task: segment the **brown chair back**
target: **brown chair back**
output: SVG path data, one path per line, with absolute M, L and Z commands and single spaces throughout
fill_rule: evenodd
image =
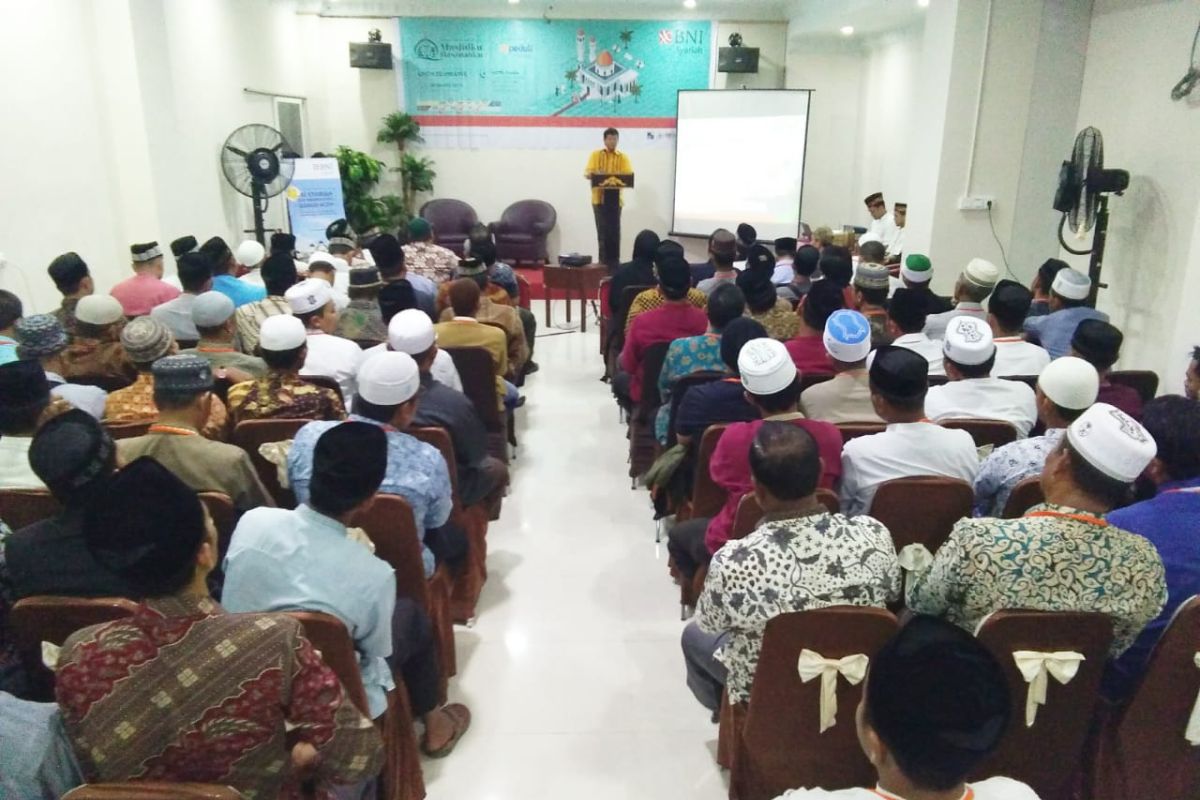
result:
M 72 790 L 63 796 L 61 800 L 243 800 L 243 796 L 233 788 L 214 784 L 153 782 L 140 782 L 119 782 L 99 784 L 86 784 Z
M 616 334 L 623 343 L 629 309 L 634 299 L 645 290 L 656 288 L 652 285 L 640 285 L 636 286 L 627 286 L 622 290 L 617 314 L 613 321 Z
M 487 350 L 481 347 L 449 347 L 444 349 L 451 355 L 463 385 L 463 392 L 472 402 L 488 433 L 503 433 L 506 429 L 505 424 L 500 415 L 496 393 L 495 370 L 491 355 Z
M 1024 383 L 1035 391 L 1037 387 L 1038 375 L 1009 375 L 1007 376 L 999 376 L 1006 380 L 1018 381 Z
M 78 598 L 59 596 L 36 596 L 18 600 L 9 612 L 7 623 L 21 660 L 31 680 L 32 687 L 29 699 L 53 701 L 54 673 L 43 662 L 41 645 L 44 641 L 60 647 L 75 632 L 87 627 L 131 616 L 138 606 L 133 601 L 122 598 Z
M 369 706 L 361 675 L 359 661 L 350 635 L 342 621 L 331 614 L 312 611 L 290 611 L 286 614 L 301 622 L 306 637 L 338 678 L 351 701 L 362 714 L 370 718 Z
M 141 420 L 143 421 L 123 422 L 111 422 L 105 421 L 103 425 L 112 438 L 116 440 L 139 437 L 147 434 L 149 427 L 153 424 L 154 420 Z
M 933 554 L 946 541 L 955 525 L 960 519 L 971 516 L 974 495 L 972 485 L 962 480 L 937 476 L 919 476 L 894 479 L 880 483 L 868 514 L 887 526 L 897 551 L 910 544 L 921 543 Z
M 737 509 L 731 533 L 729 539 L 743 539 L 758 526 L 763 516 L 763 511 L 754 493 L 750 492 L 743 496 Z M 838 513 L 840 509 L 840 502 L 836 493 L 827 489 L 819 488 L 816 493 L 816 498 L 825 508 L 830 513 Z
M 1184 737 L 1190 714 L 1200 692 L 1200 673 L 1195 660 L 1200 648 L 1200 594 L 1180 606 L 1152 652 L 1141 680 L 1127 705 L 1115 715 L 1105 733 L 1092 776 L 1092 791 L 1086 796 L 1100 800 L 1123 800 L 1127 798 L 1200 798 L 1200 747 L 1189 743 Z
M 1099 696 L 1099 687 L 1113 636 L 1111 620 L 1101 613 L 1007 610 L 995 612 L 984 619 L 977 632 L 977 638 L 998 660 L 1007 678 L 1012 702 L 1012 717 L 1007 731 L 998 749 L 974 772 L 973 781 L 1000 774 L 1028 783 L 1043 800 L 1069 797 L 1072 780 L 1079 766 L 1083 749 Z M 1038 707 L 1035 724 L 1027 727 L 1025 710 L 1029 686 L 1016 666 L 1012 653 L 1021 650 L 1049 652 L 1068 651 L 1081 653 L 1085 658 L 1075 676 L 1066 686 L 1049 677 L 1046 704 Z
M 1109 381 L 1113 384 L 1131 387 L 1137 391 L 1144 403 L 1152 400 L 1156 396 L 1159 383 L 1159 377 L 1155 372 L 1147 370 L 1122 370 L 1110 372 L 1108 376 Z
M 648 346 L 643 354 L 641 384 L 641 398 L 634 415 L 636 421 L 642 423 L 653 422 L 654 416 L 662 402 L 658 386 L 658 381 L 671 341 L 656 342 Z
M 299 378 L 308 383 L 334 391 L 342 402 L 344 407 L 346 399 L 343 395 L 340 384 L 333 377 L 322 375 L 300 375 Z
M 63 506 L 45 489 L 0 489 L 0 518 L 14 531 L 48 518 L 52 517 L 61 512 Z
M 1044 494 L 1042 489 L 1040 475 L 1028 477 L 1017 483 L 1010 494 L 1003 510 L 1003 519 L 1013 519 L 1023 516 L 1032 506 L 1044 503 Z
M 875 773 L 858 744 L 854 714 L 862 696 L 862 684 L 850 686 L 842 676 L 838 678 L 836 724 L 820 733 L 820 677 L 803 683 L 796 667 L 802 649 L 809 649 L 830 660 L 860 653 L 872 658 L 878 650 L 898 629 L 896 618 L 887 610 L 869 607 L 838 606 L 817 610 L 782 614 L 767 622 L 744 725 L 737 739 L 731 782 L 731 795 L 743 800 L 770 800 L 795 787 L 818 786 L 830 790 L 874 784 Z
M 713 452 L 727 424 L 710 425 L 704 432 L 697 448 L 691 510 L 691 517 L 713 517 L 720 511 L 726 500 L 727 492 L 713 481 L 709 472 L 709 466 Z
M 852 422 L 850 423 L 840 423 L 836 425 L 842 436 L 844 444 L 855 438 L 880 433 L 886 430 L 886 423 L 862 422 Z
M 295 494 L 289 489 L 283 489 L 278 480 L 277 467 L 265 459 L 259 452 L 259 445 L 293 439 L 300 428 L 310 421 L 306 419 L 265 419 L 261 420 L 246 420 L 238 423 L 233 432 L 230 442 L 247 452 L 261 481 L 279 507 L 290 509 L 297 505 Z
M 1010 423 L 1000 420 L 977 418 L 946 419 L 939 423 L 942 427 L 967 431 L 972 437 L 977 447 L 989 445 L 999 447 L 1017 440 L 1017 429 Z

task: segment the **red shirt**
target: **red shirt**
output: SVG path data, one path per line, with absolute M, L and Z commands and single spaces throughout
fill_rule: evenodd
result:
M 727 541 L 732 529 L 737 509 L 743 496 L 752 490 L 749 450 L 757 431 L 763 425 L 763 420 L 730 424 L 721 435 L 711 457 L 709 470 L 712 480 L 727 491 L 727 499 L 721 511 L 709 523 L 706 533 L 706 547 L 710 553 L 715 553 Z M 818 484 L 820 488 L 835 490 L 842 471 L 841 456 L 843 441 L 840 431 L 831 423 L 798 417 L 787 421 L 804 429 L 813 436 L 823 463 L 823 470 Z
M 634 402 L 640 402 L 642 394 L 642 366 L 646 350 L 653 344 L 706 333 L 708 325 L 706 313 L 687 302 L 681 303 L 669 303 L 636 316 L 630 326 L 619 360 L 620 368 L 631 375 L 630 396 Z
M 147 314 L 156 306 L 174 299 L 181 294 L 180 290 L 148 273 L 140 273 L 114 286 L 110 294 L 120 302 L 126 316 L 139 316 Z
M 802 376 L 813 374 L 834 374 L 833 366 L 824 345 L 823 338 L 820 334 L 798 336 L 785 342 L 785 347 Z

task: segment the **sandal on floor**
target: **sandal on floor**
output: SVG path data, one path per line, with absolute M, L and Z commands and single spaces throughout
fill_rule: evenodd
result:
M 450 719 L 454 727 L 454 733 L 447 743 L 435 751 L 429 750 L 425 741 L 422 741 L 421 750 L 428 758 L 439 759 L 448 756 L 455 748 L 460 739 L 469 729 L 471 721 L 471 715 L 469 710 L 465 705 L 457 704 L 448 704 L 441 709 Z

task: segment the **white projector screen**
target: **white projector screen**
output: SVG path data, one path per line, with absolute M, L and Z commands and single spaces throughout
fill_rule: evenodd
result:
M 800 217 L 810 90 L 711 90 L 678 92 L 677 132 L 672 234 L 708 237 L 719 226 L 732 230 L 742 221 L 754 225 L 761 240 L 797 236 Z

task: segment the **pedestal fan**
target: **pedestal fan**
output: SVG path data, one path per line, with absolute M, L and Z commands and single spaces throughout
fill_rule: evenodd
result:
M 294 159 L 296 155 L 279 131 L 264 124 L 248 124 L 237 129 L 228 136 L 221 149 L 221 163 L 224 177 L 238 192 L 252 199 L 254 211 L 254 233 L 257 240 L 264 245 L 264 215 L 270 198 L 282 193 L 290 184 L 295 168 Z

